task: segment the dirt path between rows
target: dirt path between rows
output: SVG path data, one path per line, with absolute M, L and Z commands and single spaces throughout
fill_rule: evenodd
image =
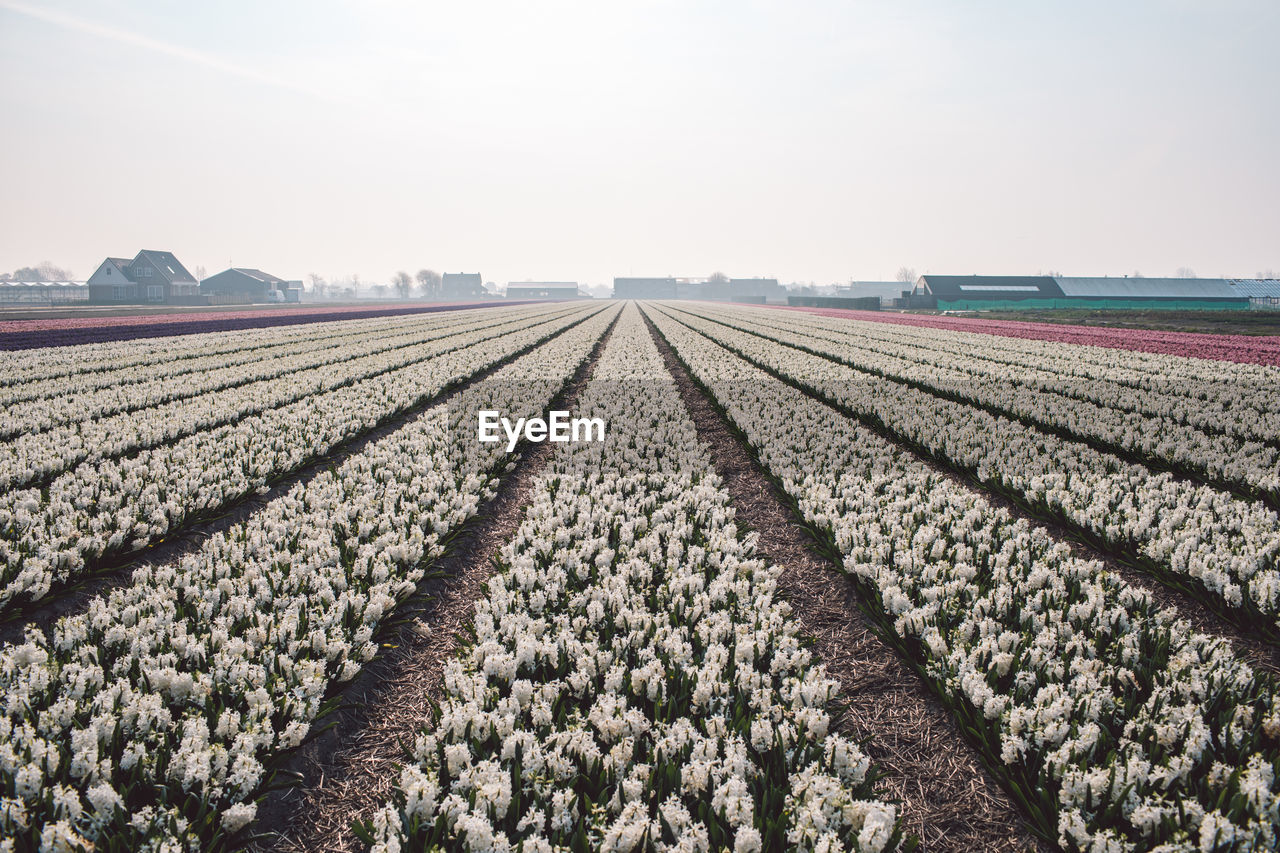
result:
M 847 704 L 842 713 L 833 714 L 833 728 L 855 738 L 885 775 L 880 784 L 887 796 L 901 800 L 905 832 L 920 837 L 922 851 L 954 851 L 960 853 L 1048 850 L 1028 830 L 1015 805 L 983 767 L 942 704 L 912 670 L 876 634 L 858 606 L 854 585 L 813 550 L 811 539 L 795 519 L 785 499 L 758 468 L 746 443 L 731 431 L 727 419 L 713 405 L 680 362 L 669 345 L 646 316 L 650 330 L 677 385 L 716 470 L 723 479 L 738 518 L 759 532 L 758 553 L 783 569 L 778 588 L 791 604 L 803 632 L 815 640 L 814 650 L 832 677 L 838 679 Z
M 461 632 L 473 617 L 474 607 L 494 569 L 494 559 L 519 526 L 535 484 L 553 452 L 551 443 L 525 444 L 514 470 L 502 477 L 496 494 L 465 527 L 444 557 L 433 566 L 444 575 L 424 582 L 417 595 L 394 613 L 396 624 L 379 640 L 382 650 L 341 693 L 343 708 L 327 721 L 333 726 L 301 748 L 284 768 L 303 777 L 298 785 L 272 794 L 259 810 L 256 832 L 262 835 L 250 849 L 255 853 L 341 853 L 365 849 L 350 828 L 354 820 L 366 819 L 389 800 L 398 778 L 396 768 L 429 718 L 431 703 L 441 701 L 443 665 L 465 642 Z M 617 322 L 616 317 L 550 408 L 569 409 L 589 378 Z
M 27 624 L 50 625 L 62 617 L 83 612 L 95 598 L 130 583 L 137 568 L 173 562 L 200 549 L 206 539 L 245 522 L 258 511 L 299 484 L 308 482 L 321 472 L 340 465 L 348 458 L 363 451 L 367 446 L 399 430 L 431 408 L 446 403 L 460 392 L 491 375 L 547 341 L 541 341 L 523 349 L 386 419 L 379 425 L 346 441 L 279 478 L 269 487 L 240 498 L 223 507 L 216 517 L 186 525 L 160 541 L 140 551 L 105 561 L 85 579 L 53 593 L 47 601 L 16 605 L 0 619 L 0 645 L 22 642 Z M 592 314 L 550 336 L 548 340 L 563 334 L 589 318 Z

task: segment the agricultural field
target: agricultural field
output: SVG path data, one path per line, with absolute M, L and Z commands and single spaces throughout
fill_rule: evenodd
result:
M 1280 348 L 1272 339 L 673 301 L 573 301 L 223 327 L 71 324 L 43 343 L 27 329 L 0 362 L 0 851 L 618 850 L 1257 851 L 1280 848 Z

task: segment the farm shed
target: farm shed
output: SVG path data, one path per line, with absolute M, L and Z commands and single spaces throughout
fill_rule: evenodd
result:
M 198 283 L 171 251 L 142 250 L 132 260 L 108 257 L 87 281 L 90 304 L 203 304 Z
M 942 310 L 1082 309 L 1091 310 L 1120 309 L 1211 310 L 1240 310 L 1249 308 L 1248 299 L 1239 295 L 1224 279 L 1210 279 L 1020 276 L 949 276 L 923 275 L 917 283 L 912 297 L 929 297 Z
M 902 300 L 910 293 L 911 285 L 900 281 L 852 281 L 847 285 L 837 288 L 833 297 L 843 299 L 857 299 L 864 300 L 872 298 L 878 299 L 881 307 L 892 307 L 896 301 Z
M 255 303 L 281 301 L 300 301 L 296 299 L 288 299 L 290 289 L 295 290 L 300 294 L 301 282 L 290 282 L 255 268 L 231 268 L 208 277 L 200 282 L 200 292 L 214 301 Z M 277 298 L 273 293 L 280 293 Z
M 440 296 L 447 299 L 470 298 L 484 295 L 485 291 L 481 274 L 477 273 L 445 273 L 441 278 Z
M 1280 310 L 1280 279 L 1232 279 L 1227 281 L 1237 295 L 1248 299 L 1251 308 L 1262 310 Z
M 614 277 L 613 298 L 626 299 L 675 299 L 678 295 L 678 283 L 675 277 L 656 278 Z
M 771 300 L 785 302 L 787 294 L 785 290 L 775 278 L 731 278 L 729 282 L 729 291 L 730 299 L 735 301 L 756 300 L 764 301 Z
M 506 291 L 506 298 L 511 299 L 575 299 L 580 297 L 576 282 L 509 282 Z

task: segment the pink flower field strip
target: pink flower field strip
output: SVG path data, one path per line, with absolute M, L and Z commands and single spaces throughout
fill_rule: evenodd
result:
M 1088 327 L 1072 325 L 957 317 L 896 314 L 845 309 L 772 306 L 782 310 L 805 312 L 824 316 L 920 327 L 935 328 L 1027 339 L 1040 340 L 1262 365 L 1280 366 L 1280 336 L 1257 336 Z

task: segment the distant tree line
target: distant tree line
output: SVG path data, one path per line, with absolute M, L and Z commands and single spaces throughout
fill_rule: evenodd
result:
M 415 297 L 427 299 L 439 296 L 443 277 L 435 270 L 423 269 L 412 275 L 403 269 L 390 276 L 390 284 L 374 283 L 366 286 L 376 297 L 385 297 L 392 292 L 402 300 Z M 331 280 L 311 272 L 308 276 L 312 297 L 319 299 L 351 299 L 357 296 L 362 285 L 358 274 Z
M 47 260 L 36 265 L 19 268 L 11 273 L 0 273 L 0 281 L 70 281 L 74 279 L 73 273 L 68 269 L 58 267 Z

